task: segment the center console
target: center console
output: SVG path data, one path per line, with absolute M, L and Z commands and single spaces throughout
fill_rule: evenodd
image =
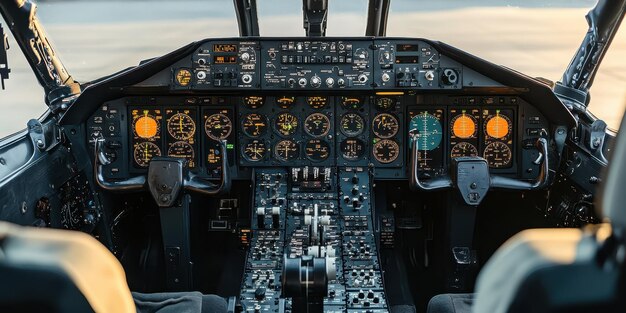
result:
M 297 296 L 290 298 L 284 296 L 294 294 L 294 285 L 306 285 L 300 296 L 313 298 L 310 291 L 315 287 L 325 291 L 317 308 L 327 312 L 388 312 L 381 268 L 379 260 L 375 228 L 373 224 L 370 175 L 365 167 L 342 167 L 338 168 L 305 166 L 288 169 L 270 168 L 256 170 L 254 174 L 254 191 L 255 195 L 250 245 L 241 289 L 240 302 L 244 312 L 298 312 Z M 303 266 L 299 276 L 289 272 L 289 266 L 297 262 L 303 264 L 309 262 L 315 267 L 309 271 Z M 308 277 L 306 273 L 315 274 Z

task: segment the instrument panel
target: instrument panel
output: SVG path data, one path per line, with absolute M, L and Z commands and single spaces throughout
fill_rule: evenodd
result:
M 105 152 L 113 161 L 104 174 L 107 178 L 125 177 L 137 172 L 145 172 L 153 158 L 163 156 L 184 158 L 189 169 L 207 177 L 220 177 L 220 159 L 228 157 L 233 177 L 245 177 L 255 167 L 334 166 L 368 166 L 377 178 L 402 179 L 407 177 L 411 147 L 416 144 L 419 154 L 418 166 L 424 176 L 445 175 L 452 159 L 465 156 L 480 156 L 488 161 L 491 171 L 524 179 L 534 179 L 539 169 L 533 162 L 539 156 L 533 144 L 538 137 L 548 137 L 550 125 L 540 109 L 523 100 L 525 91 L 507 87 L 452 59 L 434 49 L 434 43 L 415 39 L 380 39 L 364 38 L 349 40 L 339 38 L 259 39 L 247 41 L 243 39 L 202 41 L 197 47 L 150 78 L 129 88 L 130 95 L 107 101 L 91 116 L 87 126 L 91 138 L 103 134 L 108 144 Z M 219 140 L 227 140 L 228 156 L 219 155 Z M 146 91 L 136 96 L 132 90 Z
M 360 95 L 268 95 L 192 97 L 131 97 L 107 103 L 105 108 L 127 113 L 128 145 L 120 144 L 129 162 L 128 172 L 144 172 L 154 157 L 165 156 L 185 159 L 189 169 L 211 177 L 219 177 L 221 157 L 217 141 L 227 139 L 231 171 L 237 172 L 246 168 L 294 166 L 371 166 L 383 178 L 406 177 L 411 147 L 416 144 L 419 152 L 419 167 L 425 176 L 445 175 L 453 157 L 478 156 L 485 158 L 493 172 L 530 178 L 535 166 L 531 162 L 537 157 L 532 140 L 547 135 L 545 120 L 533 107 L 516 96 L 471 96 L 395 94 Z M 113 173 L 125 171 L 118 167 Z

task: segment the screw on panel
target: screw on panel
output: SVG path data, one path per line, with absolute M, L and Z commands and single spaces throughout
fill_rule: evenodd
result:
M 23 214 L 25 214 L 27 211 L 27 205 L 25 201 L 23 203 L 22 201 L 21 212 Z

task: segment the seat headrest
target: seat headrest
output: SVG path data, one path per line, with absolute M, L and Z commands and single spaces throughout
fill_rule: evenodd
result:
M 57 277 L 59 282 L 67 282 L 74 286 L 57 286 L 57 288 L 74 289 L 78 289 L 95 312 L 116 312 L 125 313 L 136 312 L 135 308 L 122 266 L 113 255 L 99 242 L 87 234 L 75 231 L 46 229 L 30 227 L 23 227 L 0 221 L 0 233 L 1 251 L 0 259 L 1 269 L 28 269 L 23 273 L 45 273 L 49 277 Z M 5 287 L 15 284 L 31 283 L 27 280 L 14 279 L 10 281 L 6 279 L 0 279 L 0 283 Z
M 626 130 L 626 114 L 622 117 L 621 130 L 618 134 L 615 140 L 613 149 L 603 182 L 603 186 L 600 193 L 598 208 L 601 208 L 601 215 L 609 219 L 615 231 L 626 231 L 626 139 L 626 134 L 622 133 Z

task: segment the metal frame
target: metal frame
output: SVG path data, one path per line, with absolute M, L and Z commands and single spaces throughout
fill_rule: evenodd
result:
M 371 36 L 382 37 L 386 36 L 386 32 L 388 17 L 389 9 L 391 0 L 369 0 L 368 5 L 368 10 L 366 30 L 365 36 Z
M 255 36 L 259 36 L 259 27 L 257 9 L 256 0 L 234 0 L 234 5 L 236 13 L 238 24 L 240 36 L 244 37 Z
M 61 62 L 47 37 L 45 30 L 39 21 L 36 14 L 36 5 L 29 0 L 6 0 L 0 2 L 0 12 L 7 23 L 13 34 L 15 39 L 26 57 L 41 86 L 43 86 L 46 94 L 46 104 L 54 111 L 67 108 L 65 101 L 68 97 L 79 94 L 81 90 L 80 85 L 74 81 L 72 77 Z
M 584 111 L 590 100 L 589 91 L 593 83 L 596 74 L 604 56 L 620 26 L 626 12 L 626 0 L 599 0 L 595 7 L 589 11 L 586 17 L 589 27 L 588 31 L 584 39 L 564 73 L 560 81 L 555 86 L 554 91 L 561 97 L 573 102 L 573 109 L 579 111 Z
M 326 34 L 327 21 L 328 7 L 328 0 L 303 0 L 303 26 L 305 30 L 307 37 L 324 37 Z

